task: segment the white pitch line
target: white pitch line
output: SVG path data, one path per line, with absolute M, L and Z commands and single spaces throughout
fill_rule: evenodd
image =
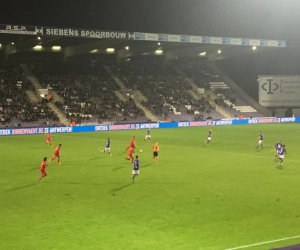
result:
M 282 241 L 286 241 L 287 240 L 300 238 L 300 235 L 296 236 L 290 237 L 274 240 L 263 242 L 253 244 L 242 246 L 232 248 L 224 249 L 227 250 L 234 250 L 247 248 L 256 246 L 268 244 Z

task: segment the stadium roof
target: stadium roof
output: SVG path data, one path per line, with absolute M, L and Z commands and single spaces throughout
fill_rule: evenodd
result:
M 251 53 L 259 47 L 259 51 L 262 51 L 286 46 L 285 41 L 279 40 L 252 39 L 220 37 L 195 36 L 167 34 L 158 34 L 135 32 L 103 31 L 99 30 L 91 30 L 60 28 L 53 28 L 36 26 L 12 25 L 0 25 L 0 39 L 1 49 L 5 48 L 5 52 L 6 56 L 20 52 L 28 51 L 45 52 L 62 52 L 65 58 L 70 58 L 74 56 L 91 53 L 98 54 L 117 54 L 120 59 L 138 55 L 164 55 L 169 59 L 174 59 L 178 57 L 196 57 L 200 56 L 207 57 L 211 60 L 215 60 L 222 59 L 226 57 L 236 56 Z

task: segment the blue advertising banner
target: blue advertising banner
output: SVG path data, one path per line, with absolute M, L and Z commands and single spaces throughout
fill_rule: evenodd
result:
M 259 118 L 236 120 L 232 120 L 228 119 L 220 120 L 194 121 L 170 122 L 143 123 L 133 124 L 122 124 L 100 125 L 77 126 L 71 127 L 46 127 L 24 128 L 14 128 L 0 129 L 0 136 L 25 135 L 29 135 L 49 133 L 67 133 L 90 132 L 115 131 L 124 130 L 149 129 L 147 128 L 153 129 L 176 128 L 190 127 L 213 126 L 243 125 L 252 124 L 284 123 L 289 123 L 300 122 L 300 117 L 290 117 L 282 118 L 267 117 L 263 118 Z

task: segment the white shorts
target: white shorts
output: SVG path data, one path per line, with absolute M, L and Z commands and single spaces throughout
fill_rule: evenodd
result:
M 106 147 L 105 150 L 106 151 L 110 151 L 110 147 Z
M 284 159 L 284 155 L 279 155 L 280 160 L 281 159 Z
M 258 144 L 262 144 L 263 141 L 261 140 L 259 140 Z
M 132 170 L 132 174 L 135 175 L 139 175 L 139 170 Z
M 148 135 L 147 133 L 146 138 L 151 138 L 151 135 Z
M 211 137 L 208 137 L 207 140 L 210 141 L 211 141 Z

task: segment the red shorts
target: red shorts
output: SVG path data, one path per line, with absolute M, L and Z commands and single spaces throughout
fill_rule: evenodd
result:
M 133 158 L 133 155 L 132 154 L 128 154 L 129 159 L 130 158 Z
M 54 157 L 60 158 L 60 155 L 58 154 L 54 154 Z
M 41 176 L 43 177 L 47 175 L 47 171 L 45 169 L 41 169 Z
M 46 143 L 49 143 L 53 140 L 50 139 L 49 141 L 47 138 Z

